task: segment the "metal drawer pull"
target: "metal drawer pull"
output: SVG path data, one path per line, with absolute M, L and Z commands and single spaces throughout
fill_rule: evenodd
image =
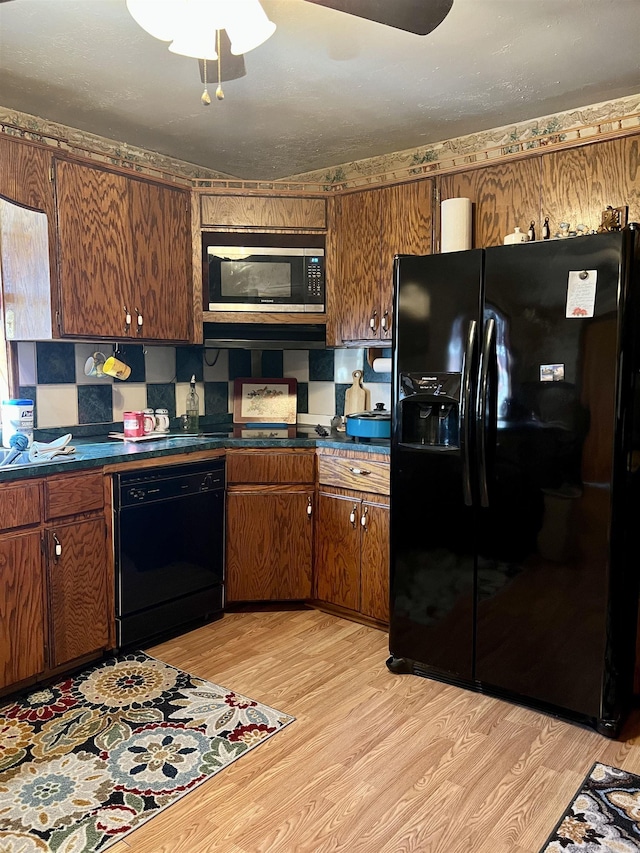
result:
M 312 513 L 312 502 L 311 497 L 308 497 L 307 512 L 308 517 L 311 517 Z
M 350 470 L 354 475 L 359 475 L 366 476 L 371 474 L 372 472 L 370 470 L 355 468 L 351 467 Z
M 361 526 L 366 529 L 367 519 L 368 507 L 364 507 L 363 512 L 361 518 Z
M 55 555 L 56 559 L 61 556 L 62 552 L 62 547 L 60 542 L 56 534 L 54 533 L 52 534 L 55 545 Z
M 357 505 L 354 504 L 352 511 L 351 511 L 349 519 L 351 524 L 355 529 L 356 521 L 356 517 Z

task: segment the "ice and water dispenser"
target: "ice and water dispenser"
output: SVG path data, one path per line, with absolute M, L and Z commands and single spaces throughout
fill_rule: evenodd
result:
M 460 373 L 410 373 L 400 375 L 399 401 L 400 417 L 400 443 L 413 445 L 430 446 L 436 448 L 457 448 L 460 444 L 460 417 L 462 377 Z

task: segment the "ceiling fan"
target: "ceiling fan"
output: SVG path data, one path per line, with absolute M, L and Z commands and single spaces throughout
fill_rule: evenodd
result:
M 419 35 L 427 35 L 440 25 L 449 12 L 453 4 L 453 0 L 306 0 L 306 1 L 344 12 L 389 26 Z

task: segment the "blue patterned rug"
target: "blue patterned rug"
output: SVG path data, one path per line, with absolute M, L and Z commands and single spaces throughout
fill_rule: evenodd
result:
M 640 776 L 596 762 L 540 853 L 638 853 L 640 849 Z
M 294 718 L 217 685 L 195 677 L 139 652 L 108 660 L 77 675 L 0 707 L 0 852 L 5 853 L 46 853 L 63 850 L 85 853 L 105 850 L 194 788 L 292 722 Z

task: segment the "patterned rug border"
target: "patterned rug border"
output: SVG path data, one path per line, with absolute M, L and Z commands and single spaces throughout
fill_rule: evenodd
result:
M 631 840 L 633 847 L 629 848 L 625 843 L 625 847 L 619 846 L 611 847 L 604 835 L 605 844 L 600 844 L 596 838 L 590 839 L 588 845 L 577 844 L 568 839 L 565 845 L 556 837 L 565 820 L 571 815 L 574 804 L 583 791 L 590 789 L 590 782 L 597 782 L 591 779 L 596 768 L 601 767 L 634 779 L 639 783 L 635 787 L 640 791 L 640 775 L 636 774 L 631 771 L 618 768 L 601 761 L 595 761 L 587 772 L 569 800 L 562 814 L 540 849 L 538 853 L 556 853 L 560 851 L 564 853 L 590 853 L 597 850 L 597 853 L 630 853 L 634 851 L 640 851 L 640 833 L 637 843 Z M 640 831 L 640 826 L 635 821 L 636 831 Z M 612 808 L 608 806 L 608 813 L 612 814 Z M 560 845 L 552 848 L 553 843 Z
M 246 748 L 226 763 L 209 772 L 201 779 L 191 782 L 179 793 L 171 794 L 171 800 L 157 806 L 146 816 L 143 810 L 139 822 L 125 830 L 118 830 L 95 846 L 82 848 L 82 853 L 101 853 L 148 824 L 151 820 L 215 777 L 222 771 L 264 743 L 296 721 L 296 717 L 260 701 L 173 665 L 142 650 L 133 650 L 120 655 L 114 654 L 79 671 L 48 684 L 33 687 L 12 697 L 4 697 L 0 702 L 0 723 L 8 718 L 5 713 L 39 692 L 56 688 L 67 683 L 79 684 L 93 674 L 104 670 L 118 662 L 139 660 L 140 656 L 176 673 L 177 679 L 186 678 L 192 689 L 212 687 L 225 694 L 250 703 L 259 709 L 265 709 L 277 716 L 278 727 L 271 732 L 261 731 L 259 739 L 247 744 L 243 742 Z M 34 827 L 21 829 L 7 826 L 0 816 L 0 847 L 4 853 L 11 853 L 14 849 L 10 835 L 15 840 L 31 839 L 33 843 L 28 849 L 45 853 L 59 849 L 51 847 L 50 838 L 44 839 L 32 831 Z M 95 813 L 107 807 L 108 800 L 97 808 L 88 808 L 85 814 L 61 827 L 69 835 L 73 834 Z M 14 767 L 0 769 L 0 805 L 2 800 L 3 775 Z M 9 847 L 1 846 L 7 830 L 9 834 Z M 20 762 L 17 767 L 40 760 L 32 757 L 27 761 Z M 73 749 L 67 754 L 75 754 Z M 165 717 L 164 723 L 171 718 Z M 217 738 L 209 738 L 212 742 Z M 52 835 L 56 828 L 54 824 Z M 191 717 L 184 719 L 195 720 Z

